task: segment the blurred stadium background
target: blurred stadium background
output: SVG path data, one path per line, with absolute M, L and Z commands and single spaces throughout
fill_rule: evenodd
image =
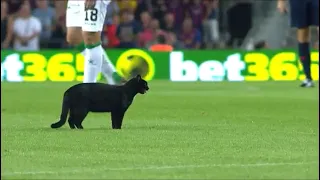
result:
M 30 0 L 31 9 L 21 9 L 22 0 L 1 0 L 1 175 L 2 179 L 160 179 L 317 179 L 319 174 L 318 135 L 318 82 L 315 89 L 298 89 L 299 81 L 305 79 L 296 52 L 295 30 L 289 27 L 288 15 L 282 15 L 276 10 L 276 0 L 113 0 L 109 6 L 102 38 L 103 45 L 118 71 L 127 77 L 135 73 L 141 73 L 150 83 L 151 92 L 143 96 L 138 96 L 126 115 L 123 130 L 114 132 L 110 128 L 109 115 L 91 114 L 84 123 L 85 131 L 70 131 L 66 124 L 62 130 L 54 131 L 48 127 L 59 116 L 62 93 L 70 86 L 81 81 L 83 73 L 83 57 L 66 42 L 65 12 L 65 2 L 61 0 Z M 29 13 L 41 22 L 42 33 L 26 44 L 22 49 L 14 45 L 15 38 L 14 34 L 35 27 L 14 22 L 21 13 Z M 319 66 L 318 37 L 316 29 L 312 29 L 311 44 L 314 48 L 312 59 L 313 78 L 317 81 L 319 77 Z M 173 47 L 174 52 L 150 52 L 159 41 Z
M 117 48 L 121 48 L 121 42 L 131 42 L 130 46 L 140 48 L 147 48 L 156 42 L 156 36 L 160 34 L 165 34 L 167 42 L 177 49 L 221 49 L 236 48 L 253 49 L 255 44 L 259 48 L 259 43 L 264 42 L 271 48 L 275 49 L 280 48 L 295 48 L 295 32 L 289 27 L 289 23 L 287 15 L 282 15 L 276 10 L 276 0 L 265 1 L 263 0 L 228 0 L 224 1 L 212 0 L 199 0 L 199 6 L 193 5 L 191 0 L 157 0 L 153 1 L 149 0 L 119 0 L 118 2 L 112 1 L 108 8 L 108 12 L 105 24 L 105 30 L 102 34 L 102 39 L 104 43 L 104 47 Z M 43 30 L 39 38 L 40 49 L 55 48 L 68 48 L 65 38 L 66 33 L 65 20 L 65 5 L 64 1 L 45 1 L 30 0 L 32 15 L 40 20 Z M 21 0 L 13 0 L 7 2 L 3 0 L 1 7 L 1 24 L 2 32 L 1 37 L 2 49 L 13 49 L 13 36 L 10 41 L 3 44 L 8 34 L 7 28 L 11 25 L 8 22 L 9 17 L 14 17 L 19 16 L 18 10 L 21 5 Z M 183 32 L 183 28 L 182 24 L 190 18 L 193 20 L 193 26 L 200 34 L 196 44 L 189 44 L 184 37 L 180 36 Z M 130 17 L 134 31 L 130 31 L 121 35 L 116 33 L 113 29 L 121 28 L 122 24 L 121 20 L 127 12 Z M 318 40 L 316 30 L 312 30 L 312 44 L 316 44 Z M 197 45 L 199 40 L 200 45 Z

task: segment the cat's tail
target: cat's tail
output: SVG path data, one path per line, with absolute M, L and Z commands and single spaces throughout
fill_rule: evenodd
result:
M 69 99 L 67 94 L 65 94 L 63 100 L 62 107 L 62 111 L 60 116 L 60 120 L 58 122 L 51 124 L 51 128 L 59 128 L 64 125 L 67 119 L 67 118 L 69 111 L 69 102 L 68 98 Z

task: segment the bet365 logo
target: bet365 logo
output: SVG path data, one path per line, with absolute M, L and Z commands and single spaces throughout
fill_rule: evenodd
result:
M 20 82 L 24 81 L 23 80 L 23 76 L 21 74 L 20 76 L 20 71 L 24 69 L 24 64 L 20 59 L 20 57 L 18 53 L 14 53 L 7 56 L 5 58 L 1 63 L 1 81 Z
M 245 63 L 240 59 L 241 55 L 237 53 L 228 56 L 226 61 L 222 63 L 222 62 L 215 60 L 209 60 L 205 61 L 198 66 L 197 63 L 191 60 L 184 60 L 184 52 L 172 52 L 170 55 L 170 77 L 171 81 L 199 81 L 197 80 L 204 81 L 222 81 L 226 79 L 230 81 L 243 81 L 245 77 L 241 75 L 241 71 L 245 69 Z
M 224 61 L 214 60 L 201 60 L 201 64 L 200 61 L 186 60 L 183 52 L 172 52 L 170 55 L 170 79 L 173 81 L 220 81 L 224 80 L 233 81 L 266 81 L 270 80 L 279 81 L 283 81 L 304 80 L 305 76 L 298 56 L 295 52 L 287 51 L 280 51 L 275 53 L 265 52 L 257 52 L 235 53 L 227 56 Z M 319 80 L 319 52 L 311 52 L 311 69 L 313 80 Z M 198 55 L 201 59 L 201 54 Z

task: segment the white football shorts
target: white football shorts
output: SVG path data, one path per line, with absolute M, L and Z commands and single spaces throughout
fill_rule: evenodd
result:
M 94 9 L 85 11 L 84 8 L 85 10 L 84 0 L 68 0 L 66 15 L 66 26 L 69 27 L 82 27 L 83 32 L 84 31 L 91 32 L 98 32 L 103 30 L 103 26 L 104 24 L 107 11 L 107 7 L 111 0 L 96 0 L 96 4 Z

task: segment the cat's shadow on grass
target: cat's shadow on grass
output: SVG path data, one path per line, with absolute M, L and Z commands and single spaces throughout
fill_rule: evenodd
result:
M 84 129 L 70 129 L 68 125 L 64 125 L 63 127 L 57 129 L 53 129 L 49 126 L 25 127 L 16 127 L 12 129 L 3 128 L 0 130 L 7 131 L 21 131 L 40 132 L 68 132 L 77 131 L 81 132 L 96 131 L 114 132 L 118 131 L 119 132 L 124 131 L 128 132 L 133 131 L 173 131 L 195 131 L 212 130 L 219 129 L 219 127 L 215 126 L 202 125 L 198 124 L 196 125 L 174 124 L 163 124 L 159 125 L 149 124 L 151 125 L 145 124 L 141 124 L 143 125 L 125 125 L 119 130 L 115 130 L 110 127 L 106 126 L 94 127 L 86 127 L 84 124 Z
M 195 126 L 177 125 L 142 125 L 140 126 L 125 126 L 120 130 L 114 130 L 108 127 L 92 127 L 86 128 L 84 127 L 83 131 L 179 131 L 202 130 L 206 128 L 202 126 Z M 69 130 L 71 130 L 70 128 Z
M 29 131 L 37 131 L 56 132 L 68 132 L 77 131 L 81 132 L 81 131 L 85 132 L 92 131 L 104 131 L 108 132 L 113 131 L 120 131 L 118 132 L 125 131 L 174 131 L 195 131 L 207 129 L 207 127 L 200 126 L 172 125 L 149 125 L 151 126 L 145 125 L 141 125 L 143 126 L 131 126 L 123 127 L 123 128 L 119 130 L 114 130 L 110 128 L 112 127 L 87 127 L 89 128 L 84 127 L 84 129 L 71 129 L 68 127 L 64 127 L 57 129 L 53 129 L 49 127 L 40 127 L 24 128 L 18 129 L 16 130 Z

